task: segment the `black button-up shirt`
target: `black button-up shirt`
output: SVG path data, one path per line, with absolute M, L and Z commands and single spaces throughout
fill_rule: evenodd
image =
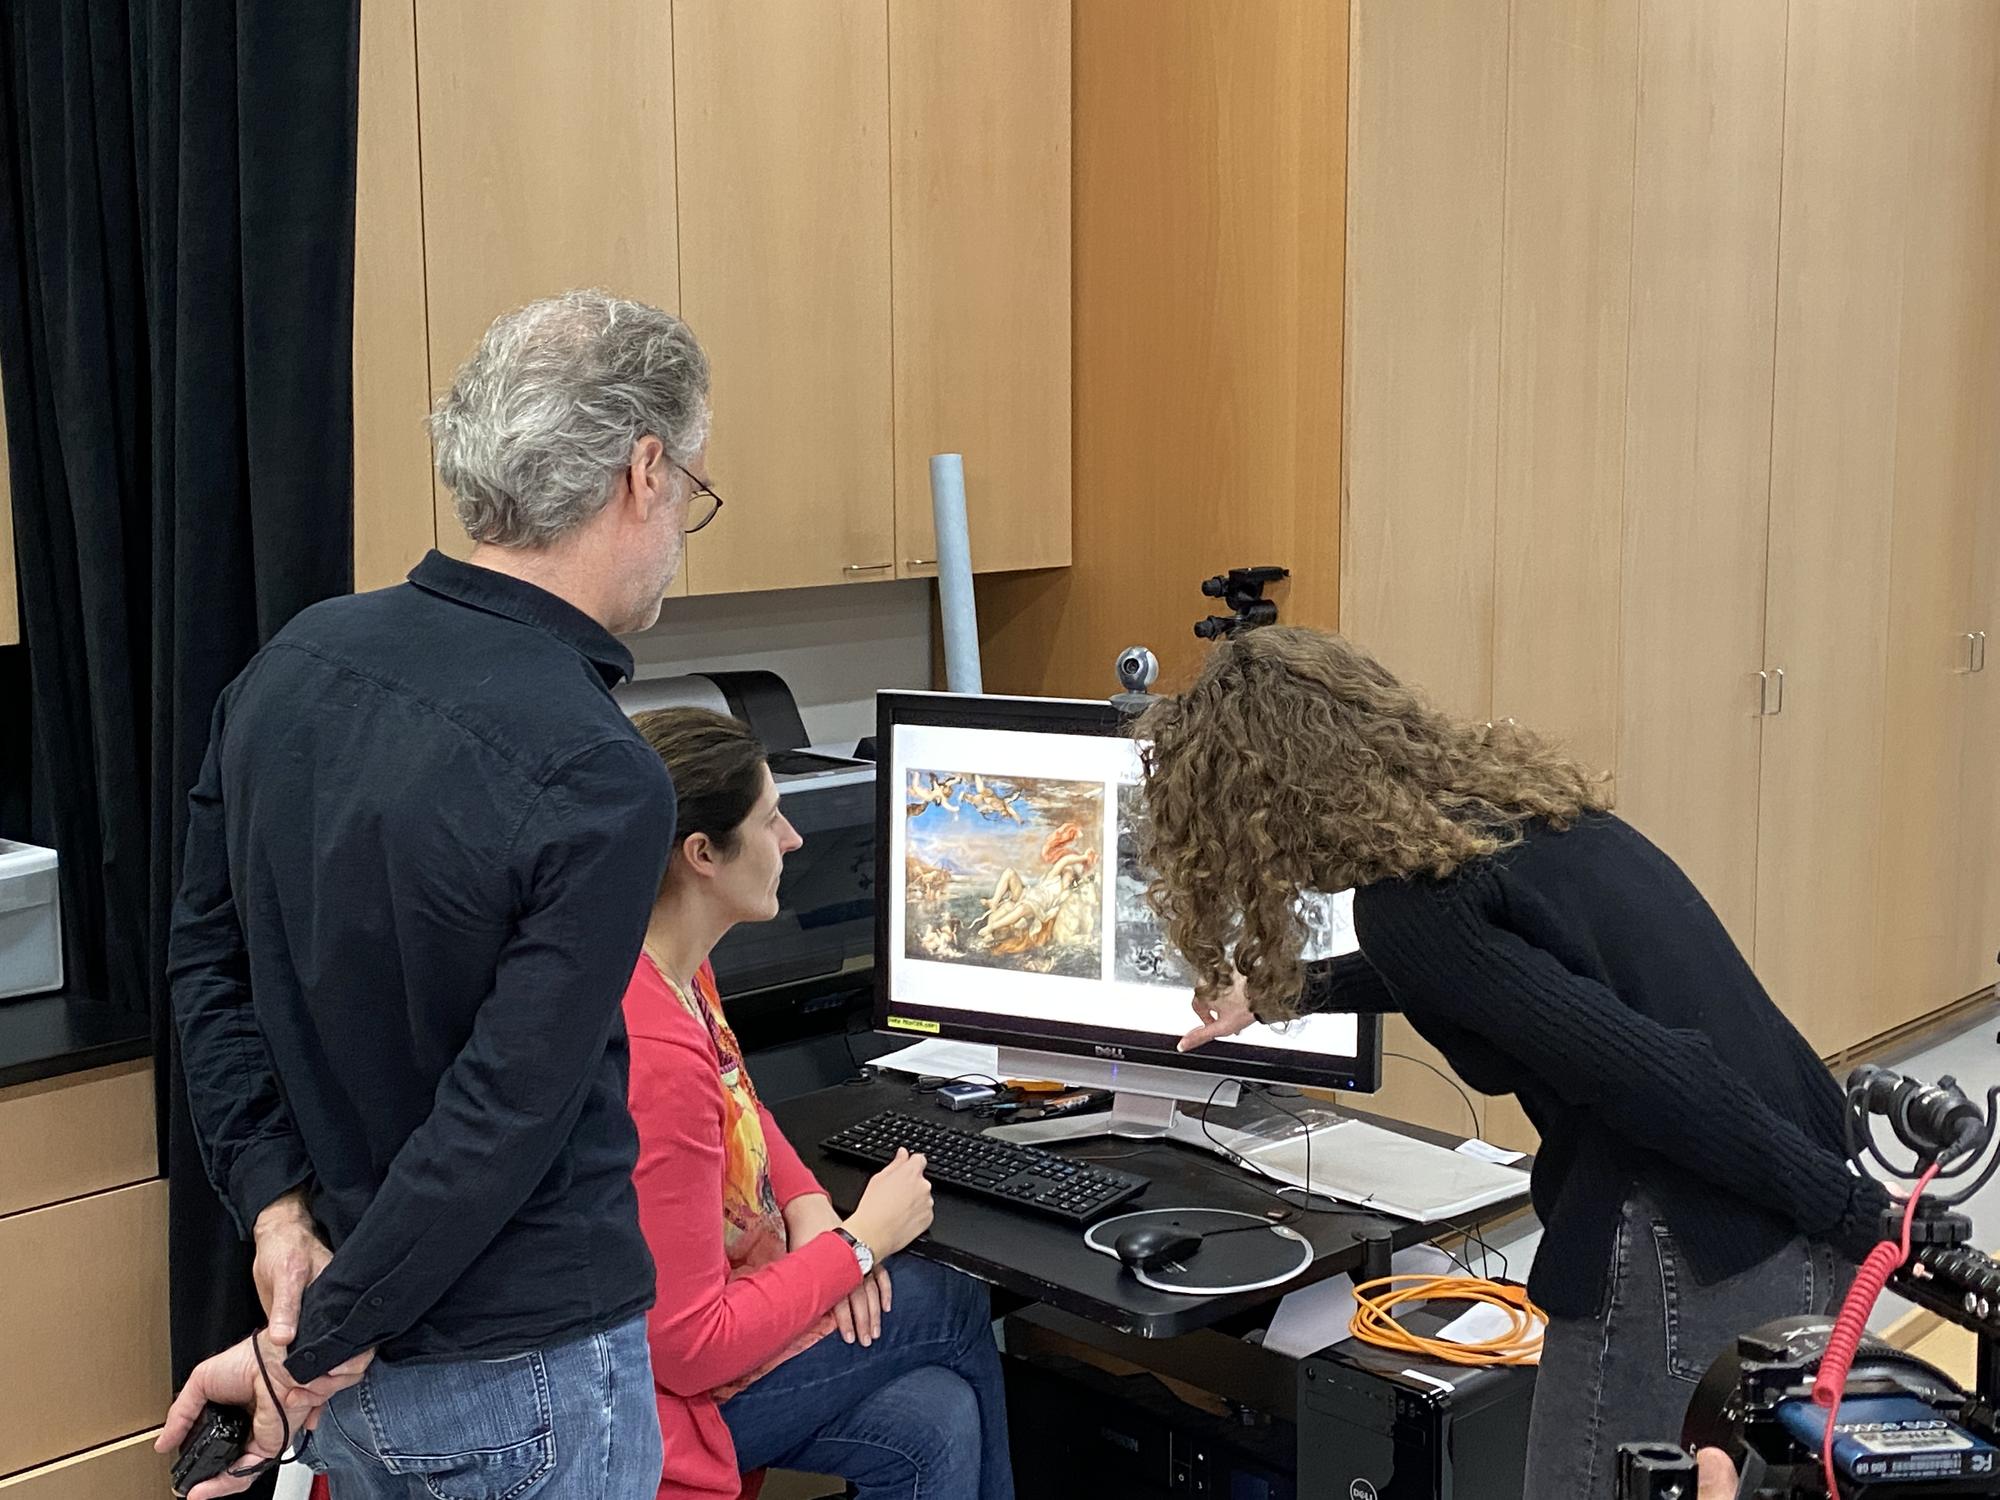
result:
M 493 1357 L 608 1328 L 650 1306 L 655 1282 L 630 1180 L 638 1143 L 625 1101 L 628 1056 L 620 1008 L 672 844 L 675 804 L 669 776 L 610 696 L 633 662 L 614 636 L 545 590 L 431 553 L 403 586 L 315 605 L 288 624 L 222 696 L 190 812 L 183 883 L 171 930 L 170 975 L 190 1102 L 209 1176 L 243 1229 L 272 1200 L 302 1183 L 335 1258 L 307 1292 L 289 1371 L 306 1380 L 373 1346 L 391 1358 Z

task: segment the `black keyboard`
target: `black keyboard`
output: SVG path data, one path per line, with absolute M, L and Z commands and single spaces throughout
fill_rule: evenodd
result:
M 841 1130 L 821 1142 L 827 1153 L 877 1167 L 890 1163 L 899 1147 L 926 1156 L 926 1175 L 935 1183 L 1082 1225 L 1144 1191 L 1150 1180 L 1140 1175 L 1073 1161 L 1047 1150 L 995 1139 L 898 1111 L 884 1111 Z

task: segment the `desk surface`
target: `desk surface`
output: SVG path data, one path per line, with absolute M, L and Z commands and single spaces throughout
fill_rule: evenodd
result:
M 44 996 L 0 1001 L 0 1089 L 39 1081 L 152 1055 L 151 1027 L 148 1018 L 95 1002 L 74 992 L 66 991 Z
M 1190 1334 L 1266 1304 L 1288 1291 L 1360 1267 L 1361 1230 L 1388 1223 L 1397 1249 L 1497 1218 L 1519 1207 L 1518 1199 L 1449 1225 L 1413 1223 L 1347 1208 L 1304 1214 L 1292 1224 L 1314 1247 L 1314 1264 L 1282 1287 L 1209 1298 L 1154 1292 L 1127 1275 L 1116 1260 L 1085 1246 L 1080 1228 L 939 1186 L 933 1228 L 910 1252 L 966 1272 L 1005 1290 L 1129 1334 L 1154 1338 Z M 1168 1144 L 1101 1138 L 1059 1148 L 1064 1155 L 1099 1161 L 1152 1179 L 1145 1193 L 1119 1210 L 1200 1206 L 1265 1213 L 1274 1200 L 1245 1173 L 1194 1149 Z M 977 1130 L 985 1122 L 939 1109 L 927 1098 L 912 1095 L 906 1081 L 886 1077 L 809 1094 L 772 1107 L 792 1144 L 843 1209 L 852 1208 L 871 1173 L 867 1169 L 824 1155 L 818 1143 L 843 1127 L 883 1110 L 935 1111 L 941 1121 Z M 1376 1121 L 1425 1140 L 1455 1146 L 1459 1138 L 1389 1121 Z

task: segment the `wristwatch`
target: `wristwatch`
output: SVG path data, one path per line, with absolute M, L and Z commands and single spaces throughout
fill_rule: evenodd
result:
M 836 1226 L 832 1232 L 848 1244 L 857 1259 L 861 1273 L 865 1277 L 871 1273 L 875 1262 L 875 1257 L 870 1247 L 845 1228 Z

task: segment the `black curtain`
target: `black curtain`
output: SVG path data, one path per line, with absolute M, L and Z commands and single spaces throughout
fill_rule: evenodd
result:
M 260 1321 L 240 1246 L 194 1157 L 163 982 L 167 919 L 179 869 L 187 792 L 201 763 L 214 699 L 258 647 L 302 606 L 351 589 L 351 339 L 358 0 L 297 4 L 250 0 L 24 0 L 0 24 L 0 379 L 4 379 L 36 773 L 60 855 L 70 984 L 93 1002 L 151 1016 L 157 1048 L 163 1165 L 169 1176 L 175 1374 Z

